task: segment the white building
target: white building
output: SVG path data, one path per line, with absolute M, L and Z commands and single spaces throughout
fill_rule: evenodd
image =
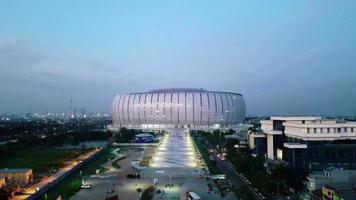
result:
M 186 89 L 174 88 L 170 89 L 153 90 L 148 92 L 136 93 L 131 93 L 123 95 L 117 95 L 113 102 L 113 111 L 112 111 L 114 127 L 122 127 L 140 129 L 158 129 L 175 128 L 208 129 L 233 128 L 244 121 L 246 111 L 244 99 L 242 95 L 237 93 L 208 91 L 203 89 Z
M 356 123 L 327 119 L 323 119 L 320 117 L 271 117 L 270 120 L 261 120 L 261 128 L 267 139 L 267 157 L 272 160 L 275 159 L 287 161 L 293 165 L 308 169 L 317 168 L 325 168 L 336 165 L 342 167 L 356 168 Z

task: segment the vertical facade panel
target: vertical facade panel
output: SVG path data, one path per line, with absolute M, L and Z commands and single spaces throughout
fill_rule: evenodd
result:
M 221 97 L 219 93 L 214 93 L 214 95 L 216 103 L 216 120 L 217 124 L 221 124 L 221 122 L 223 122 L 222 108 L 222 104 Z
M 173 97 L 172 95 L 172 124 L 177 125 L 178 123 L 178 119 L 179 115 L 178 110 L 178 93 L 172 93 Z
M 186 120 L 185 117 L 185 93 L 179 93 L 179 125 L 185 125 Z
M 118 105 L 116 109 L 118 120 L 120 125 L 123 124 L 122 117 L 122 115 L 121 110 L 122 110 L 121 108 L 123 96 L 121 94 L 119 97 Z
M 233 103 L 233 112 L 232 110 L 233 114 L 233 117 L 232 117 L 235 123 L 236 122 L 238 121 L 238 111 L 237 113 L 238 106 L 238 102 L 239 96 L 236 95 L 232 95 Z
M 236 107 L 235 120 L 236 121 L 238 121 L 239 117 L 239 113 L 238 112 L 240 111 L 239 106 L 240 106 L 240 102 L 238 101 L 240 101 L 239 96 L 235 96 Z
M 139 100 L 139 108 L 138 112 L 139 118 L 139 123 L 141 124 L 145 124 L 145 120 L 144 118 L 145 112 L 144 114 L 145 108 L 145 101 L 147 94 L 141 94 Z
M 193 123 L 193 94 L 191 93 L 187 93 L 186 100 L 186 117 L 187 125 L 192 125 Z
M 209 113 L 208 102 L 208 98 L 207 93 L 201 93 L 202 105 L 201 109 L 201 113 L 202 125 L 207 126 L 208 124 Z
M 227 98 L 229 104 L 229 108 L 228 121 L 229 124 L 233 123 L 235 121 L 234 118 L 234 102 L 231 94 L 229 94 L 228 93 Z
M 128 107 L 128 113 L 130 124 L 135 124 L 134 119 L 135 121 L 134 115 L 133 117 L 134 113 L 134 106 L 133 108 L 134 104 L 135 94 L 131 94 L 129 98 Z
M 167 124 L 171 124 L 173 123 L 172 118 L 172 93 L 167 93 L 166 96 L 166 108 L 165 106 L 166 110 L 165 108 L 166 116 L 166 122 Z
M 158 120 L 157 119 L 157 114 L 159 114 L 155 111 L 157 111 L 157 105 L 158 93 L 154 93 L 152 94 L 151 107 L 151 112 L 150 110 L 151 116 L 151 124 L 156 124 Z
M 143 113 L 143 121 L 146 125 L 148 123 L 148 119 L 147 121 L 149 114 L 149 108 L 150 96 L 149 94 L 145 94 L 144 102 Z
M 120 119 L 122 119 L 122 123 L 125 124 L 126 124 L 127 120 L 127 117 L 125 115 L 125 110 L 127 102 L 126 99 L 127 96 L 125 95 L 123 95 L 121 104 L 120 109 L 121 114 L 122 118 Z
M 141 125 L 142 124 L 141 119 L 142 114 L 141 114 L 143 109 L 142 102 L 142 98 L 143 100 L 142 96 L 144 96 L 143 94 L 139 94 L 138 102 L 137 111 L 138 121 L 138 125 Z
M 167 93 L 164 93 L 163 103 L 164 101 L 163 106 L 163 112 L 164 122 L 163 120 L 164 124 L 168 124 L 167 119 Z
M 159 113 L 158 119 L 160 123 L 161 124 L 165 124 L 164 108 L 165 93 L 161 93 L 159 94 L 158 105 L 158 115 Z
M 139 124 L 138 119 L 138 106 L 139 94 L 134 94 L 134 96 L 132 102 L 132 113 L 130 114 L 132 119 L 132 124 L 137 125 Z
M 116 110 L 117 109 L 118 97 L 117 95 L 116 95 L 113 102 L 112 107 L 112 111 L 113 123 L 115 124 L 119 124 L 118 122 L 118 118 L 117 114 L 118 114 Z
M 212 125 L 216 124 L 216 103 L 214 98 L 214 94 L 209 92 L 208 94 L 209 102 L 209 121 L 210 125 Z
M 246 115 L 246 107 L 244 99 L 240 96 L 239 97 L 239 106 L 238 104 L 239 109 L 240 109 L 238 113 L 239 113 L 239 119 L 237 120 L 241 121 L 244 120 L 244 119 Z
M 112 104 L 112 114 L 113 122 L 114 124 L 118 124 L 117 121 L 117 112 L 115 112 L 116 110 L 118 99 L 116 95 Z
M 236 111 L 235 120 L 237 123 L 239 120 L 239 118 L 241 114 L 241 110 L 237 110 L 239 111 Z M 241 102 L 240 101 L 240 97 L 239 96 L 235 96 L 236 98 L 236 106 L 239 107 Z
M 224 124 L 227 125 L 229 113 L 229 103 L 227 98 L 227 94 L 226 93 L 222 93 L 224 94 L 221 94 L 223 102 L 224 108 L 223 112 L 224 118 Z
M 152 124 L 153 122 L 153 95 L 155 94 L 150 93 L 152 94 L 148 94 L 148 98 L 147 99 L 148 103 L 147 107 L 148 105 L 148 113 L 147 120 L 147 124 Z
M 126 108 L 125 111 L 127 115 L 127 120 L 130 126 L 131 123 L 130 114 L 130 107 L 131 99 L 132 95 L 129 94 L 127 98 Z
M 200 93 L 194 93 L 194 125 L 200 126 L 201 124 L 201 104 Z

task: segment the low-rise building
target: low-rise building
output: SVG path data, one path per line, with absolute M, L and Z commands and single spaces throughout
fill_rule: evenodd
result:
M 138 143 L 146 143 L 153 142 L 154 138 L 154 136 L 150 134 L 146 133 L 142 133 L 135 135 L 135 142 Z
M 323 186 L 322 191 L 322 200 L 355 200 L 356 194 L 353 190 L 349 189 L 337 189 L 333 187 L 329 186 Z
M 32 169 L 25 169 L 21 168 L 17 169 L 9 169 L 5 168 L 7 169 L 0 169 L 0 177 L 4 177 L 6 181 L 6 184 L 14 186 L 21 186 L 26 185 L 32 182 L 33 182 L 33 174 Z
M 307 177 L 307 181 L 305 182 L 306 186 L 306 192 L 304 195 L 303 199 L 308 200 L 320 200 L 324 199 L 337 200 L 345 200 L 354 199 L 350 197 L 356 197 L 356 193 L 354 193 L 354 189 L 356 182 L 356 170 L 346 170 L 332 167 L 322 171 L 314 171 L 310 173 Z
M 6 181 L 5 177 L 0 176 L 0 188 L 4 187 L 5 185 L 6 187 Z
M 266 135 L 260 131 L 248 131 L 247 136 L 247 140 L 249 148 L 255 152 L 255 153 L 260 154 L 266 154 L 267 147 L 266 144 Z
M 352 188 L 355 184 L 356 186 L 356 170 L 346 170 L 332 167 L 322 171 L 314 171 L 310 173 L 307 177 L 307 189 L 310 191 L 322 189 L 322 187 L 326 185 L 331 186 L 337 188 L 343 187 L 343 188 L 347 187 Z
M 270 120 L 261 120 L 261 126 L 262 132 L 266 135 L 267 155 L 267 159 L 285 161 L 295 167 L 307 170 L 322 170 L 332 166 L 347 169 L 356 169 L 356 123 L 329 119 L 323 119 L 320 117 L 271 117 Z

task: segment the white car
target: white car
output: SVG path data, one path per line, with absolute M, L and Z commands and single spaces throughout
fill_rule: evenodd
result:
M 221 180 L 226 179 L 226 175 L 222 174 L 217 174 L 219 175 L 214 175 L 209 178 L 212 178 L 214 180 Z
M 83 189 L 91 189 L 91 184 L 84 184 L 80 187 Z

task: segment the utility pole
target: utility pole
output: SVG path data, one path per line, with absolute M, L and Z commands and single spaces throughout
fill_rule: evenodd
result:
M 219 130 L 219 134 L 220 138 L 219 143 L 219 152 L 221 152 L 221 147 L 222 143 L 221 136 L 221 130 Z
M 276 182 L 277 186 L 277 200 L 279 199 L 279 187 L 280 181 L 278 181 Z

